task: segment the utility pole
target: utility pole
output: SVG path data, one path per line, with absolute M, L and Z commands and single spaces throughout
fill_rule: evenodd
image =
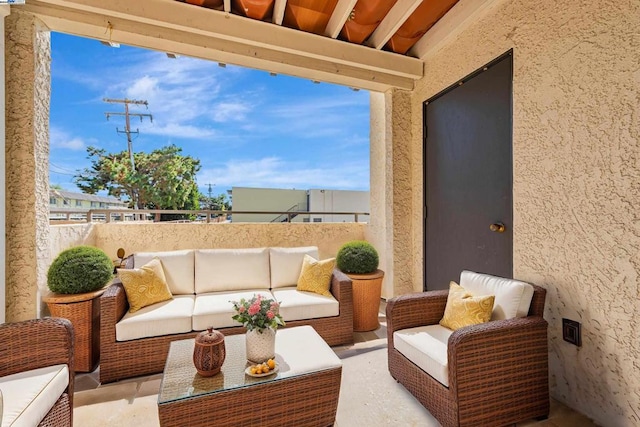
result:
M 148 117 L 152 123 L 153 118 L 151 114 L 129 113 L 129 104 L 138 105 L 143 105 L 148 108 L 148 102 L 144 100 L 116 99 L 103 98 L 103 101 L 109 103 L 117 103 L 124 104 L 125 112 L 104 112 L 108 121 L 111 116 L 125 116 L 125 130 L 123 131 L 116 129 L 118 133 L 123 133 L 127 135 L 128 151 L 132 167 L 135 172 L 135 166 L 133 154 L 131 134 L 139 134 L 139 130 L 132 131 L 130 127 L 130 116 L 139 117 L 142 122 L 144 117 Z
M 153 119 L 152 114 L 129 113 L 129 104 L 138 105 L 143 105 L 148 108 L 148 102 L 145 100 L 115 99 L 104 98 L 103 101 L 109 103 L 115 103 L 124 104 L 124 112 L 104 112 L 108 121 L 111 116 L 125 116 L 125 129 L 122 131 L 116 127 L 116 132 L 126 134 L 127 138 L 128 149 L 132 170 L 135 171 L 135 165 L 132 144 L 133 141 L 131 135 L 134 134 L 139 134 L 139 130 L 132 131 L 130 125 L 130 116 L 139 117 L 141 122 L 146 116 L 152 123 Z M 134 190 L 134 209 L 138 209 L 138 199 L 137 194 Z

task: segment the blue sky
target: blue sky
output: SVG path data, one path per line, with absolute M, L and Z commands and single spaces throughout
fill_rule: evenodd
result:
M 184 57 L 170 59 L 163 53 L 125 46 L 110 48 L 97 41 L 51 32 L 52 56 L 52 85 L 50 127 L 50 182 L 71 191 L 79 191 L 73 183 L 73 173 L 90 165 L 86 152 L 86 146 L 98 146 L 112 153 L 127 150 L 126 136 L 115 131 L 124 129 L 124 117 L 112 117 L 107 121 L 104 112 L 122 112 L 124 105 L 103 103 L 103 98 L 123 98 L 147 100 L 149 107 L 131 107 L 131 112 L 153 114 L 153 122 L 132 117 L 132 128 L 141 131 L 132 144 L 135 151 L 147 152 L 171 144 L 181 147 L 184 153 L 201 160 L 201 169 L 197 177 L 199 189 L 206 194 L 209 182 L 215 195 L 235 186 L 308 189 L 313 188 L 356 190 L 369 190 L 369 92 L 325 83 L 315 84 L 308 80 L 281 75 L 273 77 L 266 72 L 228 65 L 224 68 L 213 62 Z

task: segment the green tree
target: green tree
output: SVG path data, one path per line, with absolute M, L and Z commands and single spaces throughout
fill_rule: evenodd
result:
M 201 208 L 211 210 L 221 210 L 225 211 L 231 208 L 230 202 L 225 194 L 220 194 L 216 196 L 208 196 L 204 194 L 200 193 L 199 200 Z
M 85 193 L 93 194 L 106 189 L 109 195 L 119 198 L 128 198 L 131 208 L 136 198 L 139 209 L 163 209 L 186 210 L 199 209 L 199 193 L 196 183 L 196 174 L 200 169 L 200 161 L 189 156 L 181 155 L 182 149 L 172 144 L 148 153 L 140 152 L 134 154 L 135 171 L 132 169 L 128 152 L 108 153 L 103 149 L 94 147 L 87 147 L 88 158 L 91 162 L 91 167 L 83 170 L 74 177 L 75 184 Z M 164 220 L 173 218 L 163 215 Z

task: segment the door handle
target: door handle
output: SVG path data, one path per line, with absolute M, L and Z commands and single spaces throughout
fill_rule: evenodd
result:
M 489 227 L 492 232 L 502 233 L 504 232 L 506 227 L 505 226 L 503 223 L 499 222 L 497 223 L 491 224 L 490 227 Z

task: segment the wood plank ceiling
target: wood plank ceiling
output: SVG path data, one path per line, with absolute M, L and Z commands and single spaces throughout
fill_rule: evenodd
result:
M 193 5 L 226 12 L 251 19 L 263 21 L 302 31 L 399 54 L 413 56 L 410 50 L 437 21 L 442 18 L 459 0 L 232 0 L 175 0 Z

